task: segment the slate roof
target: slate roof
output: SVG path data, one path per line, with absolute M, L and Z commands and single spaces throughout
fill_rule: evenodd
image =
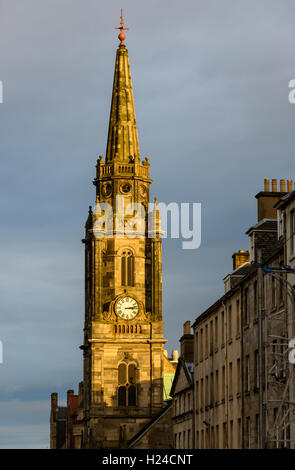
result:
M 171 406 L 172 404 L 172 400 L 169 400 L 169 401 L 165 407 L 148 423 L 132 438 L 128 441 L 128 448 L 130 447 L 139 439 L 151 428 L 153 424 L 157 422 L 160 418 L 162 416 L 166 413 Z
M 277 208 L 282 208 L 286 206 L 289 202 L 295 198 L 295 191 L 292 191 L 292 192 L 285 194 L 274 207 Z
M 249 263 L 244 263 L 244 264 L 240 266 L 227 275 L 224 279 L 225 279 L 229 276 L 244 276 L 246 275 L 254 269 L 253 265 Z
M 175 388 L 176 387 L 181 368 L 183 368 L 184 371 L 188 382 L 188 387 L 189 387 L 193 384 L 194 368 L 194 362 L 192 361 L 185 360 L 181 357 L 180 356 L 178 363 L 176 371 L 172 385 L 170 394 L 173 396 Z
M 246 234 L 254 230 L 269 231 L 276 231 L 277 229 L 277 219 L 262 219 L 262 220 L 258 222 L 258 223 L 251 227 L 246 231 Z

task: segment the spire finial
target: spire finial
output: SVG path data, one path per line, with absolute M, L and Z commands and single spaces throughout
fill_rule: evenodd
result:
M 124 41 L 126 37 L 123 31 L 126 30 L 130 29 L 129 28 L 125 28 L 124 26 L 123 11 L 121 7 L 121 23 L 120 21 L 121 26 L 119 27 L 115 27 L 115 29 L 120 29 L 120 35 L 119 33 L 118 38 L 121 42 L 120 41 L 120 46 L 125 46 Z

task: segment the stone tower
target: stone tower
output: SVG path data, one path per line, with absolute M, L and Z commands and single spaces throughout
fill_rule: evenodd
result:
M 83 394 L 84 418 L 83 447 L 110 448 L 126 447 L 126 442 L 163 409 L 164 344 L 162 314 L 162 252 L 158 211 L 156 205 L 148 217 L 150 186 L 152 181 L 149 176 L 149 162 L 147 157 L 141 162 L 139 146 L 128 52 L 124 44 L 123 24 L 121 22 L 120 44 L 117 50 L 105 161 L 101 155 L 97 163 L 94 184 L 96 188 L 96 205 L 94 210 L 90 209 L 85 228 L 85 317 L 83 350 L 84 358 L 84 390 Z M 109 217 L 112 227 L 112 234 L 107 228 L 101 217 L 106 214 L 105 203 L 110 205 L 112 212 Z M 141 216 L 133 203 L 141 203 L 145 210 Z M 134 230 L 138 231 L 136 236 L 129 236 Z

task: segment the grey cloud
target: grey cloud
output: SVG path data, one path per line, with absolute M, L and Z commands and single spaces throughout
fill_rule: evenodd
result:
M 0 406 L 3 410 L 13 398 L 20 401 L 16 407 L 11 403 L 5 425 L 0 428 L 1 447 L 40 447 L 48 445 L 49 396 L 51 391 L 62 391 L 77 385 L 82 376 L 82 355 L 78 348 L 82 340 L 83 314 L 83 248 L 81 244 L 88 207 L 94 200 L 93 180 L 97 155 L 105 152 L 116 43 L 114 28 L 119 20 L 121 2 L 64 0 L 4 0 L 1 5 L 1 79 L 4 84 L 4 104 L 0 106 L 0 134 L 1 170 L 0 175 L 1 251 L 0 293 L 1 311 L 0 339 L 4 342 L 4 364 L 0 366 L 1 385 Z M 222 278 L 231 270 L 231 252 L 248 246 L 244 231 L 256 220 L 256 201 L 253 196 L 262 188 L 264 178 L 294 177 L 294 107 L 288 103 L 288 81 L 295 76 L 293 55 L 295 6 L 293 1 L 249 0 L 246 4 L 240 0 L 187 1 L 181 4 L 175 0 L 162 2 L 151 0 L 148 4 L 127 0 L 124 5 L 126 21 L 129 27 L 127 43 L 130 57 L 142 157 L 150 155 L 153 182 L 152 191 L 162 201 L 201 202 L 203 207 L 203 238 L 201 248 L 194 252 L 184 252 L 179 241 L 164 240 L 163 287 L 165 332 L 169 350 L 177 347 L 184 320 L 193 320 L 223 292 Z

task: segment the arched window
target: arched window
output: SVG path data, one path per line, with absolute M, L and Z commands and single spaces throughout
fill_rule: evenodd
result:
M 133 253 L 129 250 L 124 250 L 122 254 L 121 261 L 121 282 L 122 286 L 134 286 L 134 258 Z
M 135 364 L 131 363 L 128 365 L 125 363 L 121 363 L 118 368 L 118 406 L 136 406 L 136 368 Z

